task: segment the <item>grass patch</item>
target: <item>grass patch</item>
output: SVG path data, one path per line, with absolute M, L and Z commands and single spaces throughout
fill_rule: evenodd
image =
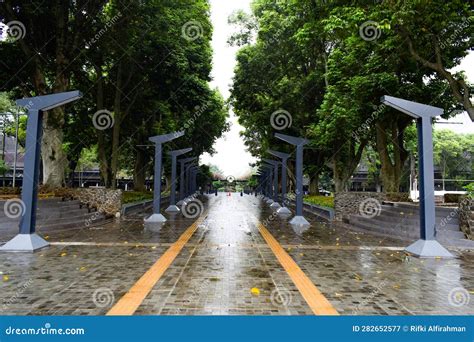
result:
M 324 207 L 334 208 L 334 197 L 332 196 L 323 196 L 310 195 L 306 195 L 303 200 L 309 203 L 317 205 Z
M 146 200 L 152 200 L 153 198 L 153 191 L 145 191 L 141 192 L 139 191 L 124 191 L 122 194 L 122 204 L 125 204 L 139 202 Z M 162 197 L 168 196 L 170 191 L 166 191 L 161 193 Z
M 140 192 L 138 191 L 127 191 L 122 193 L 122 202 L 125 204 L 143 201 L 153 199 L 153 192 L 151 191 Z

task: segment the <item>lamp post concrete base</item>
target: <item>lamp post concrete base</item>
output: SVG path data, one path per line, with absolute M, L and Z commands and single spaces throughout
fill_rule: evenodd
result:
M 144 220 L 145 223 L 160 223 L 165 222 L 168 220 L 161 214 L 157 214 L 155 213 L 153 214 Z
M 454 258 L 454 256 L 436 240 L 426 240 L 420 239 L 415 242 L 406 248 L 405 251 L 417 257 L 424 258 Z
M 287 207 L 280 207 L 277 211 L 278 214 L 283 215 L 288 215 L 292 213 Z
M 177 205 L 169 205 L 167 209 L 164 211 L 170 213 L 175 213 L 180 212 L 180 210 Z
M 270 206 L 271 208 L 276 209 L 280 208 L 281 206 L 279 203 L 274 201 Z
M 292 225 L 296 226 L 305 227 L 309 227 L 310 225 L 310 223 L 302 216 L 294 216 L 289 223 Z
M 156 233 L 160 232 L 162 228 L 165 223 L 163 222 L 157 222 L 153 223 L 145 223 L 144 230 L 152 233 Z
M 19 234 L 2 246 L 0 247 L 0 251 L 19 252 L 33 252 L 43 248 L 49 246 L 49 243 L 41 237 L 35 233 L 31 234 Z

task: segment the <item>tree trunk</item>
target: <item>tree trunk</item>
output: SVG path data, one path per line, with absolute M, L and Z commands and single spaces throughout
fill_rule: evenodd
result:
M 96 130 L 97 132 L 98 149 L 99 171 L 105 187 L 110 187 L 111 183 L 111 179 L 109 163 L 107 149 L 107 143 L 106 138 L 105 131 L 101 130 Z M 97 106 L 97 111 L 104 109 L 104 97 L 103 80 L 102 76 L 101 59 L 98 64 L 95 68 L 96 73 L 97 95 L 97 100 L 96 98 Z
M 44 113 L 43 124 L 43 132 L 41 149 L 43 166 L 43 184 L 53 187 L 62 187 L 64 184 L 64 172 L 68 163 L 67 158 L 63 150 L 63 134 L 62 127 L 64 120 L 64 113 L 62 108 L 58 108 Z
M 134 168 L 134 190 L 137 191 L 145 191 L 145 181 L 146 177 L 145 162 L 145 152 L 142 148 L 138 148 L 136 154 L 136 158 Z
M 69 173 L 67 181 L 67 186 L 73 188 L 74 186 L 74 182 L 75 178 L 74 177 L 74 173 L 78 163 L 78 160 L 73 159 L 69 161 Z
M 165 191 L 166 192 L 171 190 L 171 175 L 167 174 L 165 174 L 165 186 L 163 191 Z
M 348 182 L 359 163 L 364 149 L 367 144 L 367 139 L 362 139 L 357 146 L 356 140 L 352 139 L 344 143 L 344 145 L 337 150 L 332 158 L 331 164 L 333 171 L 333 177 L 335 188 L 335 192 L 340 192 L 349 191 Z
M 120 61 L 118 65 L 117 72 L 116 89 L 114 104 L 114 121 L 112 141 L 112 149 L 111 168 L 112 182 L 111 186 L 114 190 L 116 187 L 116 177 L 118 170 L 118 160 L 119 148 L 121 116 L 121 105 L 122 83 L 122 61 Z
M 339 167 L 335 166 L 333 168 L 333 177 L 335 189 L 335 193 L 348 191 L 348 189 L 347 182 L 349 178 L 345 176 L 343 172 L 341 171 Z
M 315 174 L 317 175 L 313 175 L 310 179 L 309 189 L 309 193 L 312 195 L 319 195 L 319 174 Z
M 380 122 L 376 124 L 376 146 L 381 162 L 381 176 L 384 192 L 399 192 L 402 170 L 405 163 L 408 157 L 408 152 L 403 147 L 403 132 L 404 128 L 400 129 L 396 121 L 388 122 L 388 128 Z M 389 152 L 389 143 L 392 147 L 392 153 Z M 388 137 L 389 133 L 391 135 L 390 142 Z

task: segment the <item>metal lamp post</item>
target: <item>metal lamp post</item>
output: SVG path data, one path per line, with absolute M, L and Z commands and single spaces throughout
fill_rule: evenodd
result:
M 454 256 L 438 242 L 435 237 L 435 223 L 434 177 L 433 156 L 432 127 L 432 118 L 443 114 L 443 109 L 390 96 L 383 96 L 380 101 L 386 105 L 396 109 L 416 119 L 418 138 L 419 171 L 420 179 L 420 239 L 406 248 L 406 251 L 416 256 L 427 258 L 442 257 L 449 258 Z
M 273 202 L 273 186 L 272 182 L 273 178 L 273 170 L 274 170 L 273 166 L 272 166 L 268 164 L 263 164 L 262 167 L 266 169 L 266 176 L 264 181 L 265 183 L 265 197 L 264 199 L 266 203 L 271 205 Z
M 191 169 L 191 185 L 190 190 L 191 188 L 191 195 L 192 195 L 196 194 L 197 190 L 197 175 L 199 171 L 199 167 L 195 166 Z
M 188 172 L 187 192 L 187 196 L 190 197 L 192 196 L 193 192 L 193 184 L 195 168 L 193 163 L 188 166 L 187 172 Z
M 266 191 L 267 190 L 266 188 L 267 170 L 263 168 L 261 170 L 261 174 L 259 178 L 259 182 L 260 194 L 261 194 L 263 199 L 265 200 L 267 194 Z
M 186 174 L 186 164 L 192 162 L 198 158 L 196 157 L 191 157 L 182 159 L 179 160 L 180 164 L 180 182 L 179 199 L 180 199 L 177 204 L 177 205 L 181 205 L 185 204 L 186 192 L 186 185 L 185 185 L 187 181 Z
M 0 248 L 3 251 L 34 251 L 49 245 L 47 242 L 35 233 L 36 221 L 36 212 L 38 199 L 37 194 L 38 183 L 40 167 L 39 168 L 41 150 L 42 130 L 43 113 L 47 111 L 77 100 L 83 96 L 79 91 L 66 92 L 22 99 L 16 101 L 17 105 L 28 109 L 28 119 L 27 124 L 23 182 L 21 200 L 23 212 L 19 228 L 19 234 Z
M 153 209 L 153 214 L 144 220 L 147 223 L 161 223 L 166 221 L 166 219 L 161 213 L 161 185 L 162 163 L 162 144 L 168 142 L 184 135 L 184 131 L 180 131 L 164 135 L 160 135 L 149 138 L 151 142 L 155 143 L 155 153 L 154 176 L 154 186 Z
M 179 212 L 180 210 L 176 204 L 176 177 L 177 161 L 177 157 L 191 151 L 193 149 L 191 148 L 188 148 L 184 149 L 170 151 L 168 154 L 171 156 L 172 162 L 171 180 L 170 199 L 170 203 L 168 207 L 165 211 L 168 212 L 172 213 Z
M 282 134 L 276 132 L 275 137 L 295 146 L 296 146 L 296 163 L 295 167 L 296 185 L 296 214 L 290 222 L 290 224 L 297 226 L 310 226 L 310 223 L 304 218 L 303 213 L 303 153 L 304 145 L 308 143 L 308 140 L 300 137 L 295 137 Z
M 286 197 L 287 185 L 287 161 L 290 156 L 290 154 L 272 150 L 268 149 L 267 152 L 281 159 L 281 165 L 282 169 L 281 174 L 281 195 L 282 207 L 280 207 L 277 211 L 278 214 L 285 215 L 291 214 L 291 212 L 286 206 L 287 201 Z
M 280 162 L 278 161 L 263 158 L 262 160 L 273 167 L 273 201 L 270 206 L 272 208 L 277 209 L 281 207 L 282 206 L 278 203 L 279 199 L 279 183 L 278 170 Z
M 194 162 L 193 162 L 189 164 L 186 169 L 186 192 L 186 196 L 189 197 L 192 195 L 193 189 L 192 191 L 193 183 L 193 176 L 194 166 L 195 168 Z
M 255 193 L 256 198 L 261 191 L 262 174 L 260 170 L 259 169 L 255 175 L 257 178 L 257 184 L 254 189 Z

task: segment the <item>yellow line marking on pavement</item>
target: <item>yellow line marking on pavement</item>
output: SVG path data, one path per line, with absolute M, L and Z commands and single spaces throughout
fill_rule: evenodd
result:
M 137 242 L 133 241 L 119 242 L 88 242 L 72 241 L 70 242 L 50 242 L 50 245 L 63 246 L 82 246 L 105 247 L 123 247 L 127 248 L 146 247 L 168 247 L 174 244 L 172 243 L 155 243 Z
M 288 274 L 299 291 L 315 315 L 338 315 L 337 311 L 322 293 L 318 289 L 309 278 L 266 228 L 262 223 L 258 222 L 257 226 L 261 234 L 277 258 L 280 263 Z
M 133 315 L 146 297 L 175 259 L 192 236 L 204 219 L 206 215 L 204 214 L 190 226 L 186 230 L 180 237 L 151 267 L 129 290 L 107 313 L 106 315 Z

